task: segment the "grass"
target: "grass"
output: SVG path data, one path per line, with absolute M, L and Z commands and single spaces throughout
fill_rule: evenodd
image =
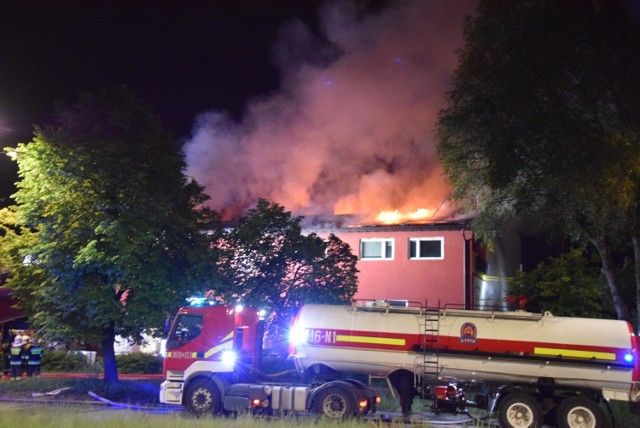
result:
M 39 377 L 25 379 L 16 382 L 0 381 L 0 397 L 19 398 L 26 398 L 31 397 L 33 393 L 44 393 L 63 388 L 69 388 L 51 399 L 56 400 L 92 400 L 87 393 L 91 391 L 102 397 L 114 401 L 131 404 L 146 405 L 155 405 L 159 404 L 158 398 L 160 381 L 144 381 L 122 380 L 116 384 L 106 384 L 103 380 L 95 378 L 50 378 Z
M 303 427 L 323 428 L 337 424 L 329 421 L 323 422 L 307 420 L 285 420 L 270 421 L 253 417 L 241 417 L 233 419 L 217 418 L 189 418 L 181 411 L 164 414 L 153 414 L 91 406 L 73 407 L 68 403 L 78 401 L 96 401 L 88 395 L 89 391 L 114 402 L 143 406 L 159 406 L 158 396 L 160 380 L 143 381 L 135 380 L 121 380 L 118 384 L 110 385 L 98 378 L 47 378 L 27 378 L 17 382 L 0 381 L 0 398 L 30 399 L 33 393 L 45 393 L 61 388 L 70 388 L 47 400 L 60 405 L 49 407 L 31 407 L 33 403 L 0 403 L 0 426 L 14 426 L 18 420 L 21 428 L 38 427 L 86 427 L 89 422 L 92 428 L 125 426 L 132 428 L 139 426 L 152 426 L 158 428 L 178 426 L 188 428 L 192 427 L 231 428 L 258 428 L 265 427 L 272 428 L 289 427 L 293 422 Z M 617 427 L 640 426 L 640 416 L 629 413 L 626 403 L 612 402 L 611 405 Z M 377 409 L 381 412 L 398 412 L 398 403 L 390 394 L 379 389 L 382 401 Z M 350 421 L 339 425 L 345 428 L 356 428 L 366 426 L 379 425 L 372 421 Z M 430 403 L 415 399 L 413 406 L 413 413 L 426 412 Z M 399 428 L 404 423 L 398 422 L 390 424 Z M 484 426 L 479 422 L 474 426 Z M 429 424 L 420 425 L 428 428 Z
M 343 428 L 354 428 L 371 427 L 374 423 L 362 421 L 351 421 L 338 423 L 326 420 L 296 420 L 290 419 L 270 420 L 244 416 L 232 419 L 222 418 L 192 418 L 186 417 L 182 414 L 151 414 L 129 411 L 92 411 L 69 407 L 67 408 L 41 408 L 34 411 L 25 412 L 22 408 L 6 409 L 0 412 L 0 426 L 15 426 L 19 424 L 20 428 L 60 427 L 69 428 L 84 428 L 89 425 L 93 428 L 112 428 L 121 427 L 132 428 L 141 427 L 166 428 L 201 428 L 289 428 L 294 424 L 299 427 L 328 428 L 339 426 Z

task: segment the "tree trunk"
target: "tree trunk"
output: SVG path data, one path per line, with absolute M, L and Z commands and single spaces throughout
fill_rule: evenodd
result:
M 616 311 L 618 319 L 627 321 L 631 321 L 629 310 L 627 306 L 620 295 L 617 275 L 615 269 L 612 252 L 609 244 L 605 236 L 598 239 L 592 239 L 592 242 L 601 256 L 602 262 L 602 270 L 608 283 L 611 295 Z
M 101 345 L 103 354 L 104 382 L 108 383 L 118 383 L 118 376 L 114 345 L 115 339 L 115 322 L 110 322 L 109 326 L 103 329 L 103 337 Z
M 634 270 L 636 286 L 636 333 L 640 332 L 640 236 L 636 230 L 632 235 L 633 248 L 634 252 Z

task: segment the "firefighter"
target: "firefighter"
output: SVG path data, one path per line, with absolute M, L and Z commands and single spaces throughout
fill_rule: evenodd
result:
M 22 372 L 23 374 L 27 374 L 29 351 L 29 350 L 31 346 L 31 340 L 29 335 L 23 334 L 22 339 L 23 346 L 22 355 Z
M 27 351 L 27 361 L 28 359 L 27 368 L 27 376 L 30 377 L 36 376 L 40 376 L 41 360 L 42 355 L 43 351 L 42 347 L 39 342 L 35 341 L 30 341 L 30 345 Z
M 7 351 L 5 348 L 4 343 L 1 343 L 0 346 L 0 358 L 1 358 L 0 362 L 2 362 L 4 369 L 5 354 L 6 356 Z M 5 371 L 4 375 L 6 376 L 7 373 Z M 0 373 L 0 377 L 2 376 Z
M 14 334 L 13 330 L 9 330 L 7 335 L 2 344 L 3 364 L 3 373 L 5 377 L 10 377 L 10 351 L 12 340 Z
M 10 359 L 11 381 L 21 380 L 22 376 L 23 350 L 23 339 L 21 335 L 16 335 L 10 349 Z

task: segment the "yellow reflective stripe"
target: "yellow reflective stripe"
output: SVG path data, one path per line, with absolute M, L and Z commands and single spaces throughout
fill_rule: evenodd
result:
M 224 349 L 228 349 L 232 347 L 232 343 L 230 341 L 233 337 L 233 330 L 227 334 L 221 341 L 218 345 L 212 348 L 205 352 L 204 357 L 208 358 Z
M 173 358 L 175 354 L 176 355 L 179 355 L 178 358 L 197 358 L 197 352 L 188 353 L 179 351 L 181 352 L 168 352 L 167 355 L 168 358 Z
M 377 337 L 363 336 L 340 335 L 336 335 L 336 342 L 347 342 L 358 343 L 377 344 L 388 345 L 403 346 L 407 343 L 405 339 Z
M 608 360 L 615 361 L 616 357 L 615 353 L 574 350 L 560 349 L 554 348 L 534 347 L 534 354 L 538 355 L 570 357 L 590 359 Z

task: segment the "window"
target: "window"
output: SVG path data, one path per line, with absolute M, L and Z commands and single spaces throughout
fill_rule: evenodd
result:
M 444 240 L 441 236 L 434 238 L 410 238 L 409 243 L 409 259 L 437 259 L 439 260 L 444 259 L 444 250 L 443 252 Z
M 203 317 L 200 315 L 184 314 L 180 314 L 177 319 L 167 341 L 166 348 L 169 349 L 175 349 L 184 345 L 200 335 L 202 329 Z
M 375 259 L 379 260 L 384 259 L 393 259 L 394 254 L 393 247 L 393 239 L 362 239 L 360 242 L 360 259 Z

